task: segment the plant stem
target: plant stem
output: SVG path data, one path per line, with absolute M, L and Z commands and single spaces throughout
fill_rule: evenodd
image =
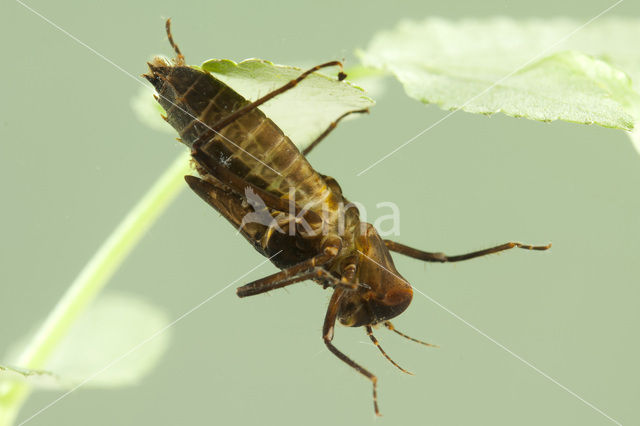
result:
M 79 316 L 95 298 L 145 233 L 168 206 L 184 186 L 182 177 L 190 171 L 187 155 L 180 155 L 160 177 L 143 197 L 124 218 L 81 271 L 51 312 L 16 362 L 17 366 L 30 369 L 41 369 Z M 9 426 L 13 423 L 21 407 L 31 390 L 26 382 L 16 382 L 0 387 L 0 426 Z

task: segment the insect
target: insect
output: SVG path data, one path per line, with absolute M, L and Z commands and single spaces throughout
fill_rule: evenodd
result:
M 338 81 L 345 78 L 340 61 L 332 61 L 313 67 L 281 87 L 251 102 L 207 72 L 186 65 L 184 57 L 171 36 L 170 19 L 166 21 L 166 33 L 177 58 L 170 61 L 157 56 L 149 64 L 149 73 L 143 76 L 157 89 L 156 98 L 166 112 L 165 119 L 178 131 L 181 142 L 191 149 L 192 158 L 199 176 L 184 176 L 192 190 L 236 227 L 258 252 L 269 258 L 281 271 L 239 287 L 236 294 L 240 297 L 248 297 L 307 280 L 333 290 L 322 329 L 322 337 L 326 346 L 335 356 L 371 381 L 375 414 L 380 415 L 377 399 L 377 377 L 343 353 L 333 343 L 335 322 L 351 327 L 363 327 L 373 343 L 392 364 L 406 372 L 386 354 L 374 336 L 372 327 L 382 325 L 404 337 L 425 345 L 434 346 L 399 332 L 389 320 L 401 314 L 410 304 L 413 294 L 412 286 L 396 271 L 390 251 L 428 262 L 458 262 L 510 249 L 547 250 L 551 245 L 535 246 L 511 242 L 475 252 L 454 256 L 423 251 L 389 240 L 383 240 L 372 225 L 361 221 L 356 207 L 341 208 L 349 204 L 335 179 L 316 172 L 305 158 L 336 126 L 339 121 L 351 113 L 364 113 L 368 110 L 350 111 L 338 118 L 301 153 L 292 141 L 257 107 L 293 87 L 315 71 L 328 67 L 339 67 Z

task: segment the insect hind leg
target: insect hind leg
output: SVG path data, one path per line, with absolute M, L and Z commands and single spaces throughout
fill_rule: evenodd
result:
M 328 136 L 328 134 L 336 128 L 338 123 L 343 119 L 352 114 L 361 113 L 369 113 L 369 108 L 364 109 L 349 111 L 343 114 L 334 121 L 313 141 L 302 151 L 302 155 L 306 156 L 323 140 Z
M 443 253 L 436 253 L 423 251 L 389 240 L 384 240 L 386 247 L 390 250 L 420 260 L 431 262 L 437 262 L 441 263 L 462 261 L 471 259 L 516 248 L 526 249 L 524 250 L 544 251 L 551 248 L 551 244 L 540 246 L 529 245 L 517 242 L 510 242 L 493 247 L 460 255 L 453 256 L 449 256 Z
M 331 61 L 313 67 L 304 72 L 299 76 L 279 88 L 274 90 L 251 103 L 235 111 L 217 122 L 201 135 L 200 140 L 206 141 L 223 129 L 228 125 L 247 113 L 257 108 L 261 105 L 275 97 L 293 88 L 299 83 L 310 75 L 319 70 L 324 68 L 337 66 L 340 70 L 338 76 L 338 80 L 341 81 L 347 77 L 343 70 L 343 64 L 339 61 Z

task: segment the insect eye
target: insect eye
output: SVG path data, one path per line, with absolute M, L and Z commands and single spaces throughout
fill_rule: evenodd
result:
M 375 317 L 377 322 L 393 318 L 403 312 L 409 305 L 412 299 L 412 290 L 410 289 L 391 290 L 386 293 L 383 299 L 379 299 L 371 302 L 370 305 L 372 311 Z

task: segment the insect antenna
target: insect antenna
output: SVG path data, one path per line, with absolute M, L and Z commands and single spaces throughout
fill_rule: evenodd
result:
M 166 29 L 167 35 L 169 42 L 173 48 L 177 56 L 175 61 L 177 66 L 178 65 L 184 65 L 185 63 L 184 55 L 181 52 L 179 48 L 175 42 L 174 43 L 173 37 L 171 31 L 171 20 L 169 17 L 166 22 Z
M 426 346 L 439 348 L 439 346 L 434 344 L 430 344 L 430 343 L 413 338 L 401 332 L 396 329 L 395 328 L 391 322 L 387 321 L 384 324 L 385 327 L 392 331 L 393 331 L 403 337 L 414 342 L 422 344 Z
M 403 368 L 390 358 L 382 348 L 379 343 L 378 341 L 373 334 L 372 327 L 370 326 L 365 326 L 367 334 L 370 338 L 373 343 L 380 351 L 385 358 L 395 366 L 403 372 L 409 374 L 409 375 L 413 375 L 413 373 Z

